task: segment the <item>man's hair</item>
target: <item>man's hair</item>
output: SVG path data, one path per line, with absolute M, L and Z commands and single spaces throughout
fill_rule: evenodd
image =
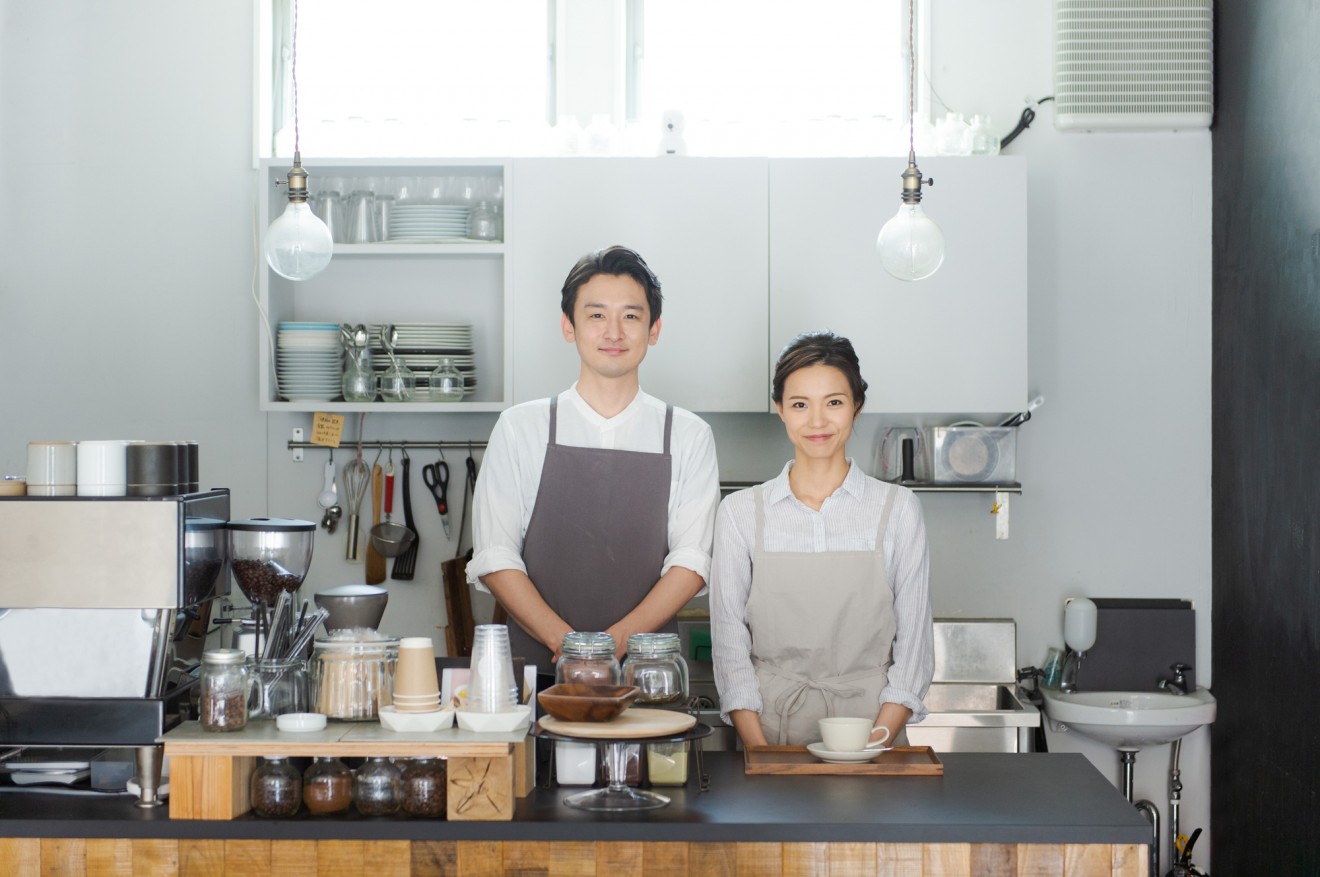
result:
M 582 257 L 570 272 L 561 290 L 561 309 L 571 322 L 578 292 L 583 285 L 597 275 L 626 276 L 635 280 L 644 289 L 650 314 L 651 326 L 660 318 L 663 300 L 660 282 L 640 255 L 628 248 L 616 245 L 590 253 Z

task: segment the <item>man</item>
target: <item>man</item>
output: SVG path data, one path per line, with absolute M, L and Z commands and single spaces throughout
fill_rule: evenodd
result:
M 581 362 L 578 382 L 554 398 L 521 404 L 503 412 L 490 438 L 474 499 L 474 556 L 467 566 L 470 581 L 489 590 L 509 613 L 512 652 L 550 674 L 565 633 L 575 630 L 611 632 L 621 656 L 632 633 L 675 630 L 674 614 L 704 587 L 709 571 L 714 518 L 719 498 L 715 446 L 709 425 L 688 411 L 673 408 L 641 391 L 637 369 L 660 335 L 662 299 L 659 282 L 639 254 L 617 245 L 582 257 L 563 284 L 561 328 L 565 340 L 575 345 Z

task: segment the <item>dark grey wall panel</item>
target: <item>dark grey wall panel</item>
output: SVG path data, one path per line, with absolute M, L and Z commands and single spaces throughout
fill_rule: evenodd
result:
M 1214 269 L 1213 406 L 1213 685 L 1220 707 L 1212 732 L 1213 872 L 1227 874 L 1320 874 L 1320 710 L 1316 706 L 1320 659 L 1320 338 L 1320 22 L 1320 5 L 1312 0 L 1217 3 L 1216 89 L 1218 100 L 1213 138 Z

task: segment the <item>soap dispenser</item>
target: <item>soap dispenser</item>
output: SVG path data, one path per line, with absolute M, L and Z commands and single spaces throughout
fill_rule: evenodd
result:
M 1064 637 L 1069 653 L 1065 661 L 1060 688 L 1061 692 L 1075 692 L 1077 673 L 1087 651 L 1094 646 L 1096 638 L 1097 618 L 1097 608 L 1094 602 L 1086 598 L 1075 597 L 1065 600 Z

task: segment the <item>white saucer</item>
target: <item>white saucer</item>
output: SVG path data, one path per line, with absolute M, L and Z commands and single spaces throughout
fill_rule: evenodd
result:
M 807 750 L 813 755 L 824 761 L 832 763 L 863 763 L 871 761 L 878 755 L 893 748 L 891 747 L 884 747 L 856 752 L 836 752 L 824 748 L 824 744 L 820 742 L 807 744 Z

